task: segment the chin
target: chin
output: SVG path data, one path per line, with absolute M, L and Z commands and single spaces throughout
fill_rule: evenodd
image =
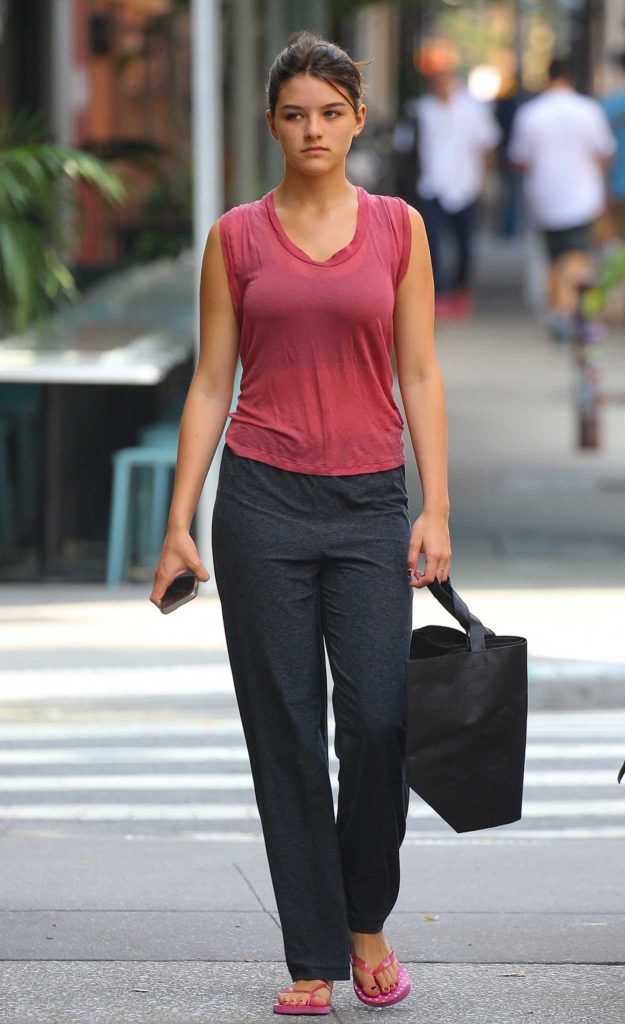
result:
M 312 176 L 317 176 L 325 174 L 332 170 L 337 166 L 339 162 L 334 160 L 330 162 L 324 157 L 315 158 L 313 157 L 305 157 L 293 162 L 293 166 L 302 173 Z

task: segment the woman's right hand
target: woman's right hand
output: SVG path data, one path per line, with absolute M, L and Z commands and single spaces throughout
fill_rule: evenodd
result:
M 210 579 L 210 575 L 201 561 L 195 544 L 188 531 L 184 529 L 172 529 L 167 532 L 156 569 L 154 575 L 152 591 L 149 600 L 159 608 L 165 591 L 175 577 L 185 571 L 192 571 L 200 581 L 206 582 Z

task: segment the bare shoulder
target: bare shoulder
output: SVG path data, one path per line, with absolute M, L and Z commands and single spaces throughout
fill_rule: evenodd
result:
M 208 232 L 205 245 L 203 263 L 208 264 L 214 267 L 215 265 L 224 264 L 224 241 L 221 224 L 222 217 L 218 217 L 212 224 Z
M 420 212 L 410 204 L 406 203 L 410 221 L 413 228 L 419 231 L 425 230 L 424 219 Z

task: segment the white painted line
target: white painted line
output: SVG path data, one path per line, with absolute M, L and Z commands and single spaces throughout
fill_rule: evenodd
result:
M 162 736 L 198 736 L 231 735 L 244 736 L 239 717 L 207 717 L 195 721 L 169 722 L 120 722 L 110 721 L 106 723 L 26 724 L 11 723 L 0 724 L 0 741 L 15 742 L 83 739 Z M 593 725 L 591 719 L 588 724 L 552 726 L 548 729 L 532 727 L 530 716 L 528 728 L 528 745 L 537 740 L 552 739 L 574 740 L 579 737 L 583 744 L 594 739 L 620 741 L 625 748 L 625 717 L 615 712 L 614 720 L 604 726 Z M 328 724 L 329 736 L 334 736 L 334 720 L 330 718 Z
M 53 775 L 38 776 L 32 775 L 8 776 L 0 779 L 0 791 L 8 792 L 23 791 L 46 791 L 53 792 L 75 790 L 190 790 L 194 789 L 239 790 L 253 790 L 253 779 L 250 773 L 229 772 L 225 773 L 167 773 L 157 774 Z M 525 773 L 525 787 L 575 788 L 581 790 L 590 787 L 607 788 L 617 783 L 617 768 L 612 771 L 546 771 Z M 330 773 L 331 786 L 338 791 L 338 778 L 336 773 Z
M 535 800 L 523 800 L 522 819 L 540 817 L 544 818 L 557 817 L 625 817 L 625 790 L 622 799 L 606 800 L 573 800 L 569 801 Z M 408 817 L 414 818 L 430 816 L 421 813 L 421 807 L 410 808 Z
M 15 670 L 0 672 L 0 700 L 4 702 L 49 700 L 77 698 L 90 700 L 103 698 L 147 696 L 170 694 L 179 696 L 201 694 L 213 695 L 226 694 L 235 697 L 231 671 L 228 663 L 214 664 L 197 664 L 150 667 L 113 667 Z
M 189 820 L 224 821 L 247 821 L 260 819 L 255 804 L 184 804 L 178 805 L 138 804 L 67 804 L 19 805 L 6 805 L 0 809 L 0 820 L 51 820 L 106 821 L 142 820 L 163 821 Z
M 91 747 L 69 749 L 65 748 L 31 748 L 15 750 L 0 750 L 0 765 L 30 765 L 94 764 L 169 763 L 177 762 L 188 763 L 220 761 L 249 763 L 249 757 L 245 746 L 226 746 L 176 747 Z
M 122 775 L 40 776 L 19 776 L 0 778 L 0 791 L 47 791 L 52 792 L 68 790 L 188 790 L 195 789 L 240 790 L 253 791 L 253 781 L 250 773 L 181 774 Z
M 72 748 L 66 747 L 23 748 L 15 750 L 0 750 L 0 765 L 126 764 L 143 763 L 209 763 L 215 761 L 250 762 L 245 744 L 225 746 L 198 746 L 176 747 L 166 746 L 78 747 Z M 578 760 L 625 759 L 625 737 L 622 743 L 588 744 L 528 744 L 526 763 L 543 760 Z M 330 764 L 338 768 L 338 759 L 330 752 Z
M 446 831 L 435 829 L 420 832 L 407 830 L 403 845 L 477 845 L 481 846 L 522 845 L 552 841 L 583 839 L 599 840 L 620 839 L 625 838 L 625 827 L 599 827 L 591 829 L 519 829 L 506 826 L 499 829 L 470 833 L 456 834 L 450 829 Z M 253 832 L 239 831 L 229 832 L 216 830 L 208 832 L 181 832 L 168 836 L 155 836 L 155 834 L 127 833 L 122 837 L 126 840 L 138 842 L 147 841 L 154 842 L 155 838 L 171 841 L 248 843 L 261 843 L 263 839 L 262 830 Z
M 525 770 L 524 787 L 575 787 L 581 790 L 587 787 L 608 787 L 617 784 L 617 774 L 621 764 L 616 764 L 613 771 L 601 770 Z
M 259 818 L 256 804 L 220 804 L 198 803 L 164 804 L 51 804 L 6 805 L 0 812 L 0 820 L 73 820 L 96 821 L 150 820 L 154 821 L 207 820 L 211 821 L 232 820 L 246 821 Z M 625 812 L 625 798 L 621 801 L 617 800 L 557 801 L 528 801 L 523 804 L 523 818 L 542 817 L 622 817 Z M 435 818 L 435 812 L 424 803 L 409 807 L 408 819 Z
M 594 828 L 530 829 L 519 828 L 515 826 L 503 826 L 490 830 L 483 830 L 473 833 L 465 833 L 457 835 L 444 833 L 438 830 L 415 832 L 407 831 L 404 842 L 409 845 L 432 845 L 450 843 L 507 844 L 524 843 L 530 841 L 588 839 L 625 839 L 625 826 L 598 826 Z
M 232 735 L 243 738 L 242 726 L 239 717 L 211 717 L 207 716 L 196 723 L 182 722 L 112 722 L 104 724 L 70 723 L 59 725 L 54 724 L 0 725 L 0 741 L 21 742 L 48 740 L 109 739 L 168 736 L 195 736 L 205 738 L 209 736 Z
M 566 743 L 558 744 L 533 743 L 529 742 L 526 749 L 526 761 L 555 759 L 588 760 L 606 758 L 618 758 L 625 759 L 625 733 L 621 742 L 617 743 L 571 744 Z

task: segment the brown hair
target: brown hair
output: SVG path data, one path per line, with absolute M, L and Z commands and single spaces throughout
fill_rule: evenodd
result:
M 307 30 L 302 30 L 295 33 L 288 39 L 287 46 L 279 53 L 270 69 L 266 87 L 268 101 L 272 116 L 275 112 L 280 89 L 283 83 L 295 75 L 305 73 L 319 77 L 333 85 L 343 85 L 347 91 L 355 114 L 366 90 L 359 69 L 372 61 L 355 61 L 339 46 L 315 35 Z

